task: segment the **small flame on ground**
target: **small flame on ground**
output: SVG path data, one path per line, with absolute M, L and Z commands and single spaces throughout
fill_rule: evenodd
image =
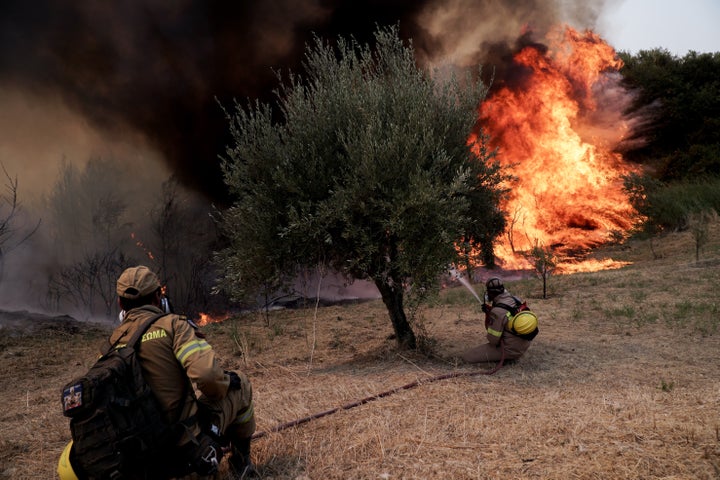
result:
M 205 313 L 198 313 L 199 319 L 196 323 L 200 326 L 207 325 L 213 323 L 219 323 L 229 319 L 231 315 L 228 313 L 212 315 Z
M 563 274 L 567 274 L 587 272 L 592 272 L 606 270 L 618 269 L 631 264 L 631 262 L 623 261 L 619 261 L 608 258 L 606 259 L 585 259 L 577 263 L 564 263 L 559 266 L 556 273 Z

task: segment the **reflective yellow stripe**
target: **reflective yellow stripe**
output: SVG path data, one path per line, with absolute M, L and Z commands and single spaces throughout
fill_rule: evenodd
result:
M 487 330 L 489 334 L 494 335 L 492 336 L 501 337 L 503 332 L 495 330 L 491 328 L 488 328 Z
M 507 329 L 511 331 L 512 333 L 513 329 L 514 319 L 515 317 L 508 311 L 506 314 L 507 324 L 506 322 Z
M 246 423 L 253 417 L 254 413 L 254 405 L 252 401 L 251 402 L 249 406 L 243 414 L 236 418 L 235 422 L 233 423 Z
M 205 340 L 199 340 L 195 339 L 191 341 L 184 344 L 176 354 L 176 357 L 180 363 L 184 366 L 186 361 L 192 354 L 208 350 L 212 348 Z

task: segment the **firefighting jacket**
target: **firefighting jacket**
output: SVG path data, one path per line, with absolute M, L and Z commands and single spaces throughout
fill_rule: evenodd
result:
M 501 304 L 515 307 L 517 303 L 515 299 L 509 292 L 505 291 L 493 299 L 493 304 L 491 309 L 487 316 L 486 325 L 488 342 L 493 345 L 498 347 L 502 338 L 504 349 L 512 355 L 522 355 L 530 345 L 530 341 L 524 339 L 510 332 L 507 328 L 507 316 L 508 310 L 497 305 Z
M 193 384 L 206 396 L 213 400 L 219 400 L 227 394 L 230 379 L 218 365 L 212 348 L 193 324 L 183 316 L 168 313 L 154 322 L 142 337 L 138 354 L 145 379 L 153 391 L 166 415 L 166 420 L 171 424 L 189 419 L 197 414 L 197 406 Z M 161 313 L 160 308 L 148 305 L 128 311 L 122 323 L 111 335 L 109 341 L 120 346 L 129 340 L 136 329 L 149 317 Z M 194 436 L 199 433 L 199 427 L 192 423 L 191 432 Z M 185 443 L 186 438 L 179 443 Z

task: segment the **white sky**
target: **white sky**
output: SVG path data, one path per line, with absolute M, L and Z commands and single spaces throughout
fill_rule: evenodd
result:
M 659 47 L 666 49 L 673 54 L 681 57 L 691 50 L 699 52 L 720 52 L 720 0 L 616 0 L 607 2 L 597 28 L 599 34 L 618 51 L 623 50 L 634 54 L 641 50 L 648 50 Z

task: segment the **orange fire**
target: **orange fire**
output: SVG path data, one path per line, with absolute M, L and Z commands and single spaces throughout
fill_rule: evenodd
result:
M 199 319 L 196 323 L 200 326 L 203 326 L 212 323 L 217 323 L 222 322 L 226 320 L 230 317 L 230 313 L 226 313 L 217 315 L 212 315 L 204 313 L 198 313 Z
M 503 86 L 480 106 L 480 123 L 489 134 L 491 144 L 499 150 L 498 161 L 516 178 L 510 183 L 511 193 L 504 210 L 508 216 L 506 235 L 496 249 L 500 265 L 506 268 L 528 268 L 527 263 L 519 253 L 535 246 L 552 247 L 560 257 L 586 252 L 630 230 L 635 213 L 623 192 L 621 176 L 632 171 L 619 154 L 611 151 L 628 129 L 622 121 L 622 102 L 616 98 L 630 95 L 619 87 L 619 69 L 623 66 L 612 47 L 591 31 L 580 33 L 569 27 L 553 31 L 547 38 L 547 49 L 527 45 L 513 57 L 525 76 L 513 87 Z M 613 267 L 613 262 L 587 262 L 586 268 L 576 265 L 566 270 L 594 270 Z M 598 126 L 598 118 L 607 118 L 610 112 L 616 120 Z M 607 101 L 609 91 L 615 92 L 614 102 Z M 598 97 L 604 99 L 599 107 Z

